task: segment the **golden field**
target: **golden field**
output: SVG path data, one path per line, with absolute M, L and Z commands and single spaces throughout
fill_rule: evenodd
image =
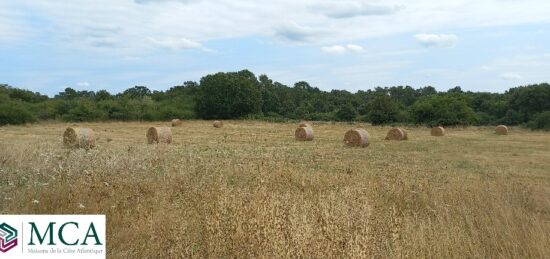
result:
M 172 128 L 174 144 L 148 145 L 145 136 L 148 127 L 170 123 L 83 123 L 77 125 L 94 129 L 97 137 L 97 148 L 90 150 L 72 150 L 62 146 L 62 134 L 66 127 L 74 124 L 48 123 L 0 128 L 0 214 L 107 214 L 107 258 L 426 258 L 543 258 L 550 256 L 550 134 L 513 128 L 508 136 L 496 136 L 491 128 L 449 128 L 445 137 L 432 137 L 428 128 L 407 127 L 409 141 L 384 141 L 388 127 L 375 127 L 362 124 L 313 124 L 315 136 L 312 142 L 298 142 L 293 139 L 297 124 L 247 121 L 225 121 L 222 129 L 215 129 L 209 121 L 184 121 L 181 127 Z M 343 143 L 344 132 L 354 127 L 365 127 L 370 134 L 370 146 L 366 148 L 348 148 Z

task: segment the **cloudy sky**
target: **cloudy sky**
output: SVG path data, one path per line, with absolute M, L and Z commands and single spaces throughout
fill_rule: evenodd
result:
M 248 69 L 257 74 L 266 74 L 274 80 L 290 85 L 297 81 L 304 80 L 324 90 L 345 89 L 352 91 L 371 89 L 377 86 L 408 85 L 419 87 L 431 85 L 442 91 L 458 85 L 467 90 L 502 92 L 513 86 L 550 81 L 550 0 L 385 0 L 181 0 L 0 0 L 0 82 L 53 95 L 67 87 L 83 90 L 106 89 L 114 93 L 136 85 L 145 85 L 152 89 L 163 90 L 190 80 L 197 81 L 208 73 Z

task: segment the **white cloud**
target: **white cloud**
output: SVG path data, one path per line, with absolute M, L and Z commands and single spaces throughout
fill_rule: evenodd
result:
M 315 38 L 323 33 L 323 31 L 319 29 L 315 29 L 311 27 L 298 25 L 298 24 L 294 22 L 289 22 L 291 23 L 286 23 L 279 26 L 275 29 L 275 37 L 276 37 L 285 41 L 296 42 L 307 42 L 311 41 Z
M 457 36 L 453 34 L 416 34 L 414 37 L 423 45 L 426 47 L 451 47 L 455 46 L 458 40 Z
M 364 52 L 364 48 L 362 46 L 353 44 L 349 44 L 345 45 L 335 45 L 322 47 L 321 50 L 326 53 L 340 55 L 350 53 L 350 52 L 355 53 L 360 53 Z
M 320 46 L 397 35 L 422 31 L 450 31 L 458 28 L 550 22 L 547 12 L 550 8 L 550 1 L 537 0 L 509 1 L 490 0 L 486 1 L 467 0 L 453 1 L 418 0 L 413 1 L 395 0 L 347 0 L 343 1 L 323 0 L 267 0 L 259 2 L 244 0 L 227 1 L 223 0 L 123 0 L 117 1 L 103 0 L 44 1 L 28 0 L 0 1 L 0 38 L 8 39 L 28 37 L 31 41 L 33 36 L 53 38 L 52 43 L 61 47 L 102 49 L 123 55 L 140 54 L 151 48 L 151 41 L 143 40 L 149 37 L 159 40 L 184 38 L 194 42 L 204 43 L 213 40 L 233 39 L 244 37 L 264 37 L 281 39 L 285 42 L 310 44 Z M 435 35 L 436 41 L 428 39 L 427 46 L 452 46 L 457 40 L 440 38 L 446 35 Z M 23 15 L 12 15 L 23 11 Z M 334 19 L 350 17 L 354 19 Z M 160 47 L 167 44 L 153 45 Z
M 534 83 L 547 82 L 549 81 L 548 72 L 550 69 L 550 56 L 548 52 L 539 53 L 535 53 L 529 54 L 518 54 L 507 56 L 502 56 L 484 64 L 486 66 L 491 68 L 490 72 L 495 72 L 494 76 L 500 79 L 513 82 L 518 81 L 523 84 Z M 487 73 L 481 76 L 487 77 Z
M 90 83 L 88 82 L 79 82 L 78 81 L 77 86 L 82 87 L 84 87 L 85 88 L 90 86 Z
M 174 38 L 158 39 L 150 38 L 147 39 L 154 45 L 162 48 L 166 48 L 174 50 L 195 49 L 203 49 L 203 45 L 198 42 L 193 41 L 185 38 Z
M 498 76 L 503 80 L 512 81 L 521 80 L 522 78 L 521 76 L 515 73 L 504 73 Z
M 5 1 L 0 1 L 0 42 L 9 41 L 16 41 L 22 39 L 26 37 L 32 33 L 32 29 L 27 23 L 24 19 L 24 13 L 20 10 L 12 3 Z
M 353 44 L 347 44 L 346 46 L 348 50 L 352 51 L 350 52 L 360 53 L 364 52 L 364 48 L 362 46 Z
M 350 18 L 360 16 L 385 15 L 391 15 L 404 8 L 404 5 L 390 5 L 372 4 L 355 1 L 338 1 L 326 5 L 322 5 L 318 7 L 326 16 L 333 18 Z
M 329 54 L 343 54 L 347 53 L 348 49 L 346 47 L 339 45 L 335 45 L 331 46 L 326 46 L 321 48 L 322 51 Z

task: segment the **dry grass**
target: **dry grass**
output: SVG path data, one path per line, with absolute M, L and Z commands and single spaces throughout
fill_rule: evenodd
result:
M 272 124 L 257 122 L 229 122 L 223 131 L 219 131 L 206 121 L 184 122 L 184 127 L 173 128 L 174 145 L 148 145 L 143 135 L 149 124 L 125 123 L 82 124 L 96 131 L 97 148 L 90 150 L 64 148 L 61 140 L 66 124 L 35 124 L 28 128 L 11 126 L 0 128 L 0 213 L 48 214 L 67 213 L 107 214 L 108 258 L 247 258 L 251 257 L 268 258 L 295 257 L 314 258 L 374 257 L 379 258 L 542 258 L 550 255 L 550 135 L 514 129 L 517 133 L 504 138 L 494 135 L 494 128 L 447 129 L 446 138 L 432 138 L 427 128 L 408 128 L 409 141 L 383 142 L 388 127 L 366 127 L 370 134 L 370 147 L 363 149 L 346 148 L 341 138 L 351 125 L 316 124 L 316 139 L 311 142 L 296 142 L 292 134 L 296 124 Z

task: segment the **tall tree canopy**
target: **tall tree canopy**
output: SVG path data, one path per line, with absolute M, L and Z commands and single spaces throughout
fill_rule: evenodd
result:
M 164 91 L 152 91 L 146 86 L 135 86 L 115 95 L 105 90 L 93 91 L 67 88 L 52 98 L 35 92 L 0 84 L 0 125 L 9 124 L 17 124 L 42 120 L 83 121 L 107 121 L 111 120 L 136 121 L 168 120 L 173 118 L 188 119 L 229 119 L 252 118 L 281 121 L 288 120 L 365 121 L 377 124 L 409 123 L 428 125 L 492 125 L 496 124 L 523 125 L 536 129 L 546 129 L 550 123 L 550 85 L 546 83 L 516 87 L 504 93 L 473 92 L 465 91 L 459 86 L 440 92 L 431 86 L 416 89 L 409 86 L 379 87 L 361 90 L 354 93 L 344 90 L 323 91 L 307 82 L 301 81 L 289 86 L 273 80 L 266 75 L 255 76 L 251 71 L 243 70 L 238 72 L 218 73 L 204 76 L 199 82 L 188 81 Z
M 201 118 L 210 119 L 220 119 L 239 118 L 246 115 L 260 113 L 262 106 L 261 100 L 262 100 L 258 82 L 255 77 L 251 72 L 245 70 L 235 73 L 219 73 L 212 75 L 205 76 L 201 80 L 196 102 L 196 112 Z

